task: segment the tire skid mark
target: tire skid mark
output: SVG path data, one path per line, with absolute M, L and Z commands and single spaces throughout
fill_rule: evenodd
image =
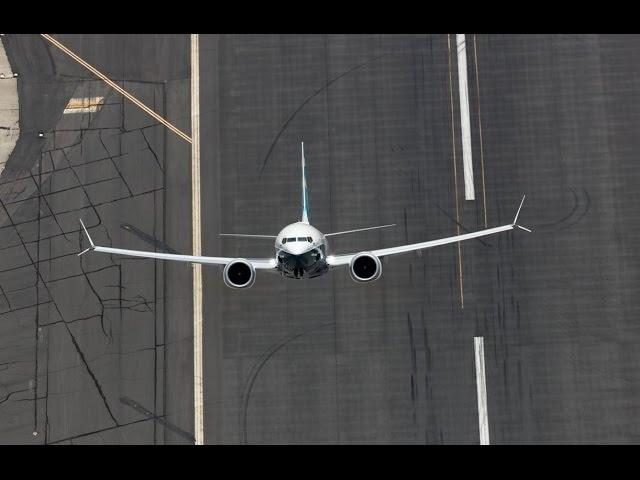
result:
M 335 322 L 328 322 L 313 327 L 304 331 L 290 334 L 286 336 L 271 346 L 263 353 L 252 367 L 244 387 L 241 402 L 240 420 L 241 424 L 240 426 L 243 444 L 247 444 L 247 415 L 249 402 L 253 386 L 261 370 L 272 356 L 279 350 L 291 342 L 307 334 L 325 327 L 330 326 L 335 324 Z
M 410 313 L 407 311 L 407 320 L 411 361 L 410 389 L 412 404 L 412 420 L 415 425 L 417 421 L 417 412 L 416 403 L 418 400 L 419 394 L 417 382 L 417 359 L 413 325 Z
M 532 229 L 542 232 L 555 232 L 569 228 L 580 222 L 589 212 L 591 208 L 591 200 L 586 188 L 580 188 L 580 196 L 573 188 L 569 188 L 573 199 L 573 205 L 569 213 L 555 221 L 546 223 L 530 224 Z
M 164 416 L 158 416 L 144 407 L 134 400 L 122 395 L 119 400 L 123 404 L 128 406 L 137 411 L 149 419 L 153 420 L 186 439 L 191 443 L 195 442 L 195 437 L 191 434 L 180 428 L 172 423 L 167 421 Z
M 299 106 L 285 121 L 272 142 L 260 168 L 259 176 L 261 177 L 267 165 L 267 163 L 275 147 L 281 136 L 293 120 L 303 108 L 317 96 L 338 80 L 351 73 L 390 54 L 382 54 L 367 60 L 349 69 L 330 80 L 304 100 Z

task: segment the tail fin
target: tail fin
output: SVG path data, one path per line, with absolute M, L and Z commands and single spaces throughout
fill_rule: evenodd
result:
M 308 197 L 306 179 L 305 161 L 304 152 L 304 144 L 305 143 L 301 142 L 302 156 L 301 154 L 302 174 L 302 216 L 301 221 L 308 224 L 309 223 L 308 214 Z

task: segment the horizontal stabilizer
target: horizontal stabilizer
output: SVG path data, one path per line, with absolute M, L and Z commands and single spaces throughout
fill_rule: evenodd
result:
M 276 239 L 276 235 L 260 235 L 240 234 L 229 234 L 223 233 L 219 235 L 221 236 L 240 237 L 257 238 Z

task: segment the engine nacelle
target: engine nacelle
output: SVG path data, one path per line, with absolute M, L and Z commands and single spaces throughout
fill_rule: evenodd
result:
M 357 282 L 367 282 L 376 280 L 382 275 L 382 265 L 379 258 L 373 254 L 368 252 L 363 252 L 354 256 L 350 263 L 349 270 L 352 279 Z
M 223 278 L 224 282 L 228 287 L 237 289 L 250 287 L 255 283 L 256 274 L 253 265 L 246 260 L 242 259 L 236 259 L 226 265 L 223 271 Z

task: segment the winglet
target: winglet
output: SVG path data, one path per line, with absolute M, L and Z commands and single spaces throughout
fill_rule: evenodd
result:
M 88 251 L 95 249 L 95 245 L 92 240 L 82 220 L 80 218 L 79 220 L 80 224 L 86 235 L 89 241 L 90 245 L 91 246 L 78 254 L 79 257 Z
M 522 199 L 512 224 L 515 227 L 517 227 L 530 233 L 533 232 L 529 229 L 521 226 L 517 224 L 518 217 L 524 202 L 526 195 L 523 195 Z

